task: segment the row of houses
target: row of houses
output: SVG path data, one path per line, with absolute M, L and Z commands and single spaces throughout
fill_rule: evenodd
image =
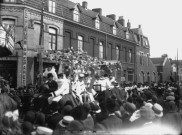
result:
M 1 23 L 11 26 L 14 26 L 14 30 L 15 50 L 12 56 L 4 57 L 0 57 L 0 75 L 6 78 L 12 78 L 14 87 L 35 83 L 35 79 L 38 72 L 38 64 L 37 53 L 40 48 L 39 45 L 39 39 L 41 23 L 41 10 L 44 9 L 44 13 L 43 26 L 44 30 L 43 35 L 43 50 L 51 50 L 56 51 L 66 49 L 72 47 L 76 50 L 82 49 L 87 52 L 88 55 L 102 59 L 120 61 L 122 64 L 123 70 L 121 73 L 121 77 L 127 82 L 156 82 L 158 79 L 158 74 L 156 69 L 150 58 L 150 46 L 148 38 L 143 34 L 141 26 L 140 24 L 137 28 L 131 28 L 131 22 L 127 21 L 126 24 L 124 17 L 120 15 L 117 19 L 115 14 L 112 14 L 104 16 L 101 8 L 88 9 L 88 4 L 85 0 L 81 4 L 72 2 L 68 0 L 30 0 L 26 1 L 20 0 L 2 0 L 0 4 L 0 18 Z M 60 64 L 43 58 L 43 64 L 44 68 L 49 64 L 55 65 L 57 72 Z

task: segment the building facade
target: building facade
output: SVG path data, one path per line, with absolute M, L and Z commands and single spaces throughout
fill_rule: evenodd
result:
M 136 49 L 136 77 L 136 82 L 143 83 L 148 82 L 146 83 L 156 82 L 158 81 L 158 77 L 156 68 L 150 58 L 150 46 L 148 38 L 143 34 L 142 29 L 140 24 L 138 28 L 131 29 L 134 35 L 136 44 L 137 42 Z
M 171 80 L 172 75 L 171 64 L 170 59 L 169 59 L 167 54 L 165 54 L 160 57 L 155 58 L 151 58 L 151 59 L 157 70 L 158 78 L 158 82 L 170 82 Z
M 148 65 L 140 65 L 140 58 L 138 54 L 142 50 L 146 55 L 150 54 L 150 47 L 140 45 L 140 42 L 136 40 L 136 36 L 144 37 L 143 39 L 147 38 L 140 34 L 131 29 L 131 25 L 129 21 L 127 22 L 127 26 L 125 26 L 125 21 L 122 16 L 116 19 L 116 15 L 112 14 L 103 17 L 101 8 L 91 9 L 93 10 L 88 9 L 88 3 L 84 1 L 82 4 L 76 3 L 66 0 L 30 0 L 26 1 L 18 0 L 3 0 L 0 4 L 0 14 L 2 23 L 15 26 L 14 30 L 15 36 L 15 49 L 14 54 L 8 57 L 4 57 L 0 58 L 1 63 L 0 66 L 0 75 L 7 77 L 10 76 L 14 79 L 14 86 L 19 86 L 26 85 L 30 83 L 35 83 L 36 74 L 38 73 L 38 60 L 37 55 L 39 50 L 48 50 L 55 51 L 65 49 L 72 47 L 76 50 L 83 50 L 93 57 L 97 57 L 102 60 L 102 59 L 116 61 L 121 61 L 123 70 L 119 73 L 123 77 L 126 82 L 145 82 L 146 78 L 141 81 L 140 73 L 143 71 L 145 75 L 150 74 L 150 77 L 155 72 L 150 61 Z M 43 48 L 40 48 L 39 41 L 41 18 L 41 9 L 44 8 L 44 14 L 43 25 L 44 29 L 43 36 Z M 58 70 L 59 64 L 55 63 L 52 61 L 44 61 L 44 65 L 52 63 Z

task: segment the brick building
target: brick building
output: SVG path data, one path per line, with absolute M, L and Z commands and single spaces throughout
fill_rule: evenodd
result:
M 93 10 L 88 9 L 88 3 L 84 1 L 82 4 L 76 3 L 66 0 L 45 0 L 44 7 L 44 50 L 60 50 L 72 47 L 75 49 L 82 49 L 92 56 L 101 59 L 117 61 L 121 61 L 123 69 L 120 76 L 125 77 L 126 82 L 140 82 L 139 73 L 144 70 L 145 74 L 150 73 L 151 76 L 154 71 L 154 68 L 147 69 L 153 66 L 141 65 L 139 64 L 140 60 L 137 54 L 141 50 L 146 51 L 145 54 L 150 53 L 150 47 L 145 47 L 135 39 L 140 36 L 141 40 L 146 39 L 141 33 L 137 33 L 134 29 L 131 29 L 131 25 L 129 21 L 127 22 L 127 26 L 125 26 L 125 21 L 122 16 L 116 19 L 116 15 L 112 14 L 103 17 L 101 8 L 91 9 Z M 26 1 L 18 0 L 2 0 L 0 4 L 0 14 L 2 22 L 11 25 L 15 25 L 15 41 L 21 44 L 15 44 L 15 50 L 12 56 L 0 58 L 1 63 L 0 66 L 0 71 L 2 76 L 8 76 L 8 72 L 14 79 L 17 86 L 25 85 L 29 83 L 35 83 L 35 77 L 38 69 L 37 52 L 39 45 L 40 25 L 42 0 L 30 0 Z M 44 61 L 44 67 L 47 63 L 51 63 L 58 68 L 60 64 L 56 65 L 53 61 Z M 5 74 L 5 69 L 9 71 Z M 22 45 L 22 48 L 19 46 Z
M 172 80 L 170 79 L 172 75 L 172 69 L 171 62 L 167 55 L 168 54 L 165 54 L 160 57 L 152 58 L 151 59 L 157 70 L 158 78 L 158 82 L 163 82 L 168 81 L 168 82 Z
M 142 29 L 140 24 L 138 28 L 136 28 L 132 29 L 134 36 L 136 44 L 137 42 L 136 49 L 136 66 L 136 82 L 145 83 L 143 82 L 148 82 L 148 83 L 152 82 L 156 82 L 158 81 L 158 77 L 156 68 L 150 58 L 150 46 L 148 38 L 143 34 Z

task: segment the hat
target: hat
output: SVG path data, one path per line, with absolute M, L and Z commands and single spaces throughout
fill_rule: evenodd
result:
M 84 129 L 84 125 L 80 122 L 76 120 L 73 121 L 69 124 L 68 129 L 70 131 L 83 131 Z
M 33 124 L 27 121 L 25 121 L 24 123 L 23 121 L 22 127 L 23 133 L 29 133 L 33 131 Z
M 52 135 L 53 134 L 53 130 L 49 128 L 40 126 L 38 126 L 36 132 L 41 135 Z
M 47 76 L 47 78 L 53 77 L 53 74 L 52 73 L 48 73 Z
M 92 112 L 96 113 L 100 113 L 101 111 L 101 110 L 99 106 L 100 105 L 95 104 L 92 102 L 91 101 L 90 105 Z
M 54 111 L 57 111 L 59 109 L 59 105 L 58 102 L 54 101 L 53 101 L 50 106 L 50 109 Z
M 153 104 L 151 103 L 147 103 L 149 102 L 145 103 L 145 106 L 151 108 L 153 107 Z
M 113 80 L 112 85 L 117 86 L 118 86 L 118 82 L 116 81 L 114 81 Z
M 174 96 L 174 92 L 170 92 L 169 95 L 170 96 Z
M 79 78 L 83 78 L 85 75 L 81 73 L 80 75 L 79 73 Z
M 124 108 L 127 112 L 132 113 L 136 110 L 136 108 L 135 104 L 127 102 L 124 106 Z
M 70 115 L 73 108 L 71 105 L 67 105 L 65 106 L 64 106 L 62 111 L 62 115 Z
M 140 109 L 140 113 L 141 117 L 147 120 L 153 120 L 155 118 L 155 114 L 153 110 L 150 108 L 146 106 L 144 106 Z
M 175 97 L 173 96 L 168 96 L 167 95 L 166 100 L 170 101 L 174 101 L 175 99 Z
M 66 127 L 75 119 L 71 116 L 64 116 L 63 118 L 59 123 L 59 125 L 63 127 Z
M 154 112 L 156 116 L 161 117 L 163 116 L 163 109 L 161 105 L 157 103 L 155 103 L 152 108 L 152 109 Z

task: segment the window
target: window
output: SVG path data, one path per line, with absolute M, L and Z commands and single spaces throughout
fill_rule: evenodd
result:
M 6 30 L 7 31 L 8 31 L 10 35 L 14 38 L 15 34 L 14 34 L 15 20 L 13 19 L 7 18 L 3 18 L 2 21 L 3 26 Z
M 79 22 L 80 16 L 78 8 L 76 7 L 73 12 L 73 20 L 77 22 Z
M 119 51 L 120 51 L 118 46 L 116 46 L 116 60 L 119 60 L 120 54 L 119 56 Z
M 126 31 L 126 39 L 129 39 L 129 33 L 130 32 Z
M 4 0 L 4 2 L 15 3 L 17 1 L 15 0 Z
M 104 57 L 104 51 L 103 42 L 99 42 L 99 59 L 103 59 Z
M 55 1 L 51 0 L 49 0 L 49 12 L 55 13 L 55 7 L 56 9 Z
M 133 82 L 134 80 L 134 72 L 132 71 L 128 71 L 128 80 L 129 82 Z
M 57 30 L 55 28 L 51 28 L 50 26 L 49 31 L 49 50 L 56 50 L 57 48 Z
M 78 36 L 78 51 L 83 51 L 83 37 L 82 36 Z
M 140 52 L 140 64 L 143 65 L 143 54 L 144 53 Z
M 129 59 L 128 62 L 131 63 L 132 63 L 132 50 L 130 48 L 128 54 L 129 55 Z
M 100 29 L 100 23 L 99 18 L 96 18 L 95 23 L 95 27 L 96 29 Z
M 117 33 L 117 31 L 116 26 L 113 26 L 113 34 L 116 35 Z
M 149 58 L 150 60 L 149 54 L 147 54 L 147 66 L 149 66 Z
M 123 48 L 124 58 L 124 62 L 127 62 L 127 52 L 126 47 Z

